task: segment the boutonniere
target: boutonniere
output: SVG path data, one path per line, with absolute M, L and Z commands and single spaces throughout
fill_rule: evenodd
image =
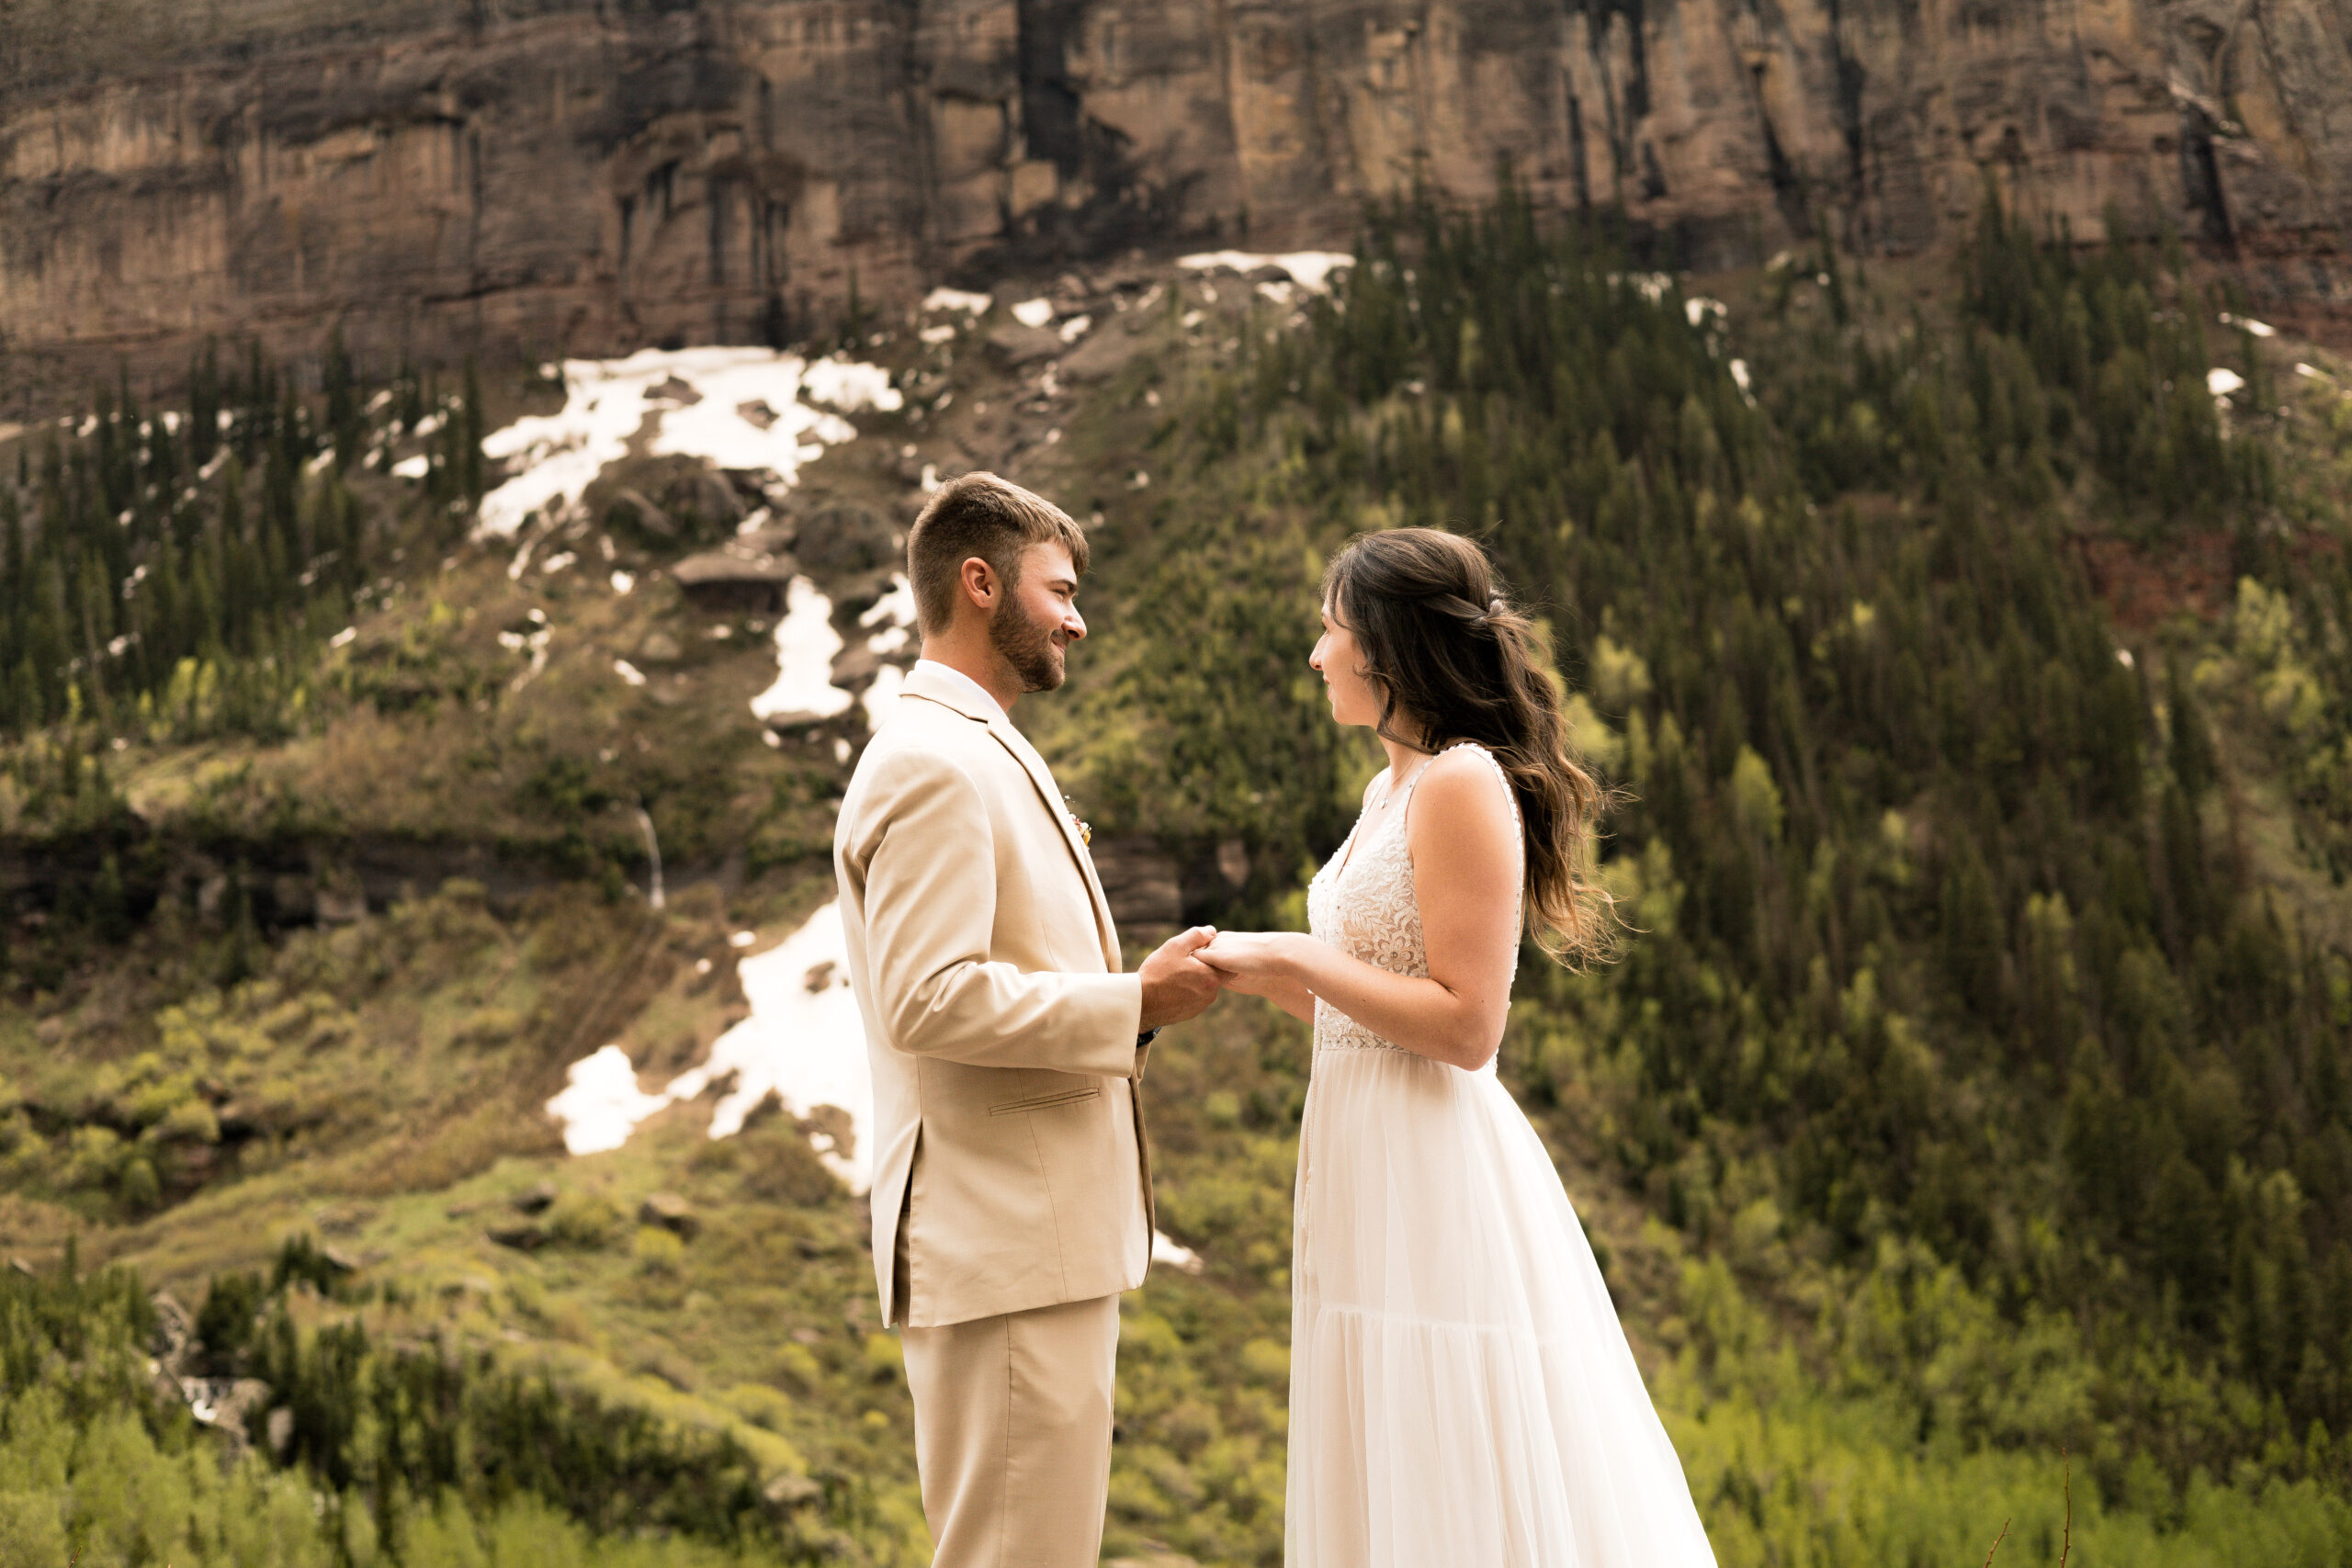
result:
M 1091 825 L 1078 818 L 1069 797 L 1064 795 L 1066 816 L 1080 838 L 1082 845 L 1091 845 Z

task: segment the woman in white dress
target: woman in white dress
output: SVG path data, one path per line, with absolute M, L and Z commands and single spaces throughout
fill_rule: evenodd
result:
M 1295 1568 L 1712 1568 L 1713 1555 L 1675 1452 L 1654 1410 L 1583 1232 L 1542 1142 L 1494 1072 L 1526 911 L 1548 952 L 1573 962 L 1606 946 L 1606 915 L 1583 876 L 1601 792 L 1565 752 L 1557 692 L 1534 655 L 1528 623 L 1497 592 L 1489 563 L 1475 544 L 1438 530 L 1403 529 L 1358 537 L 1333 561 L 1324 581 L 1323 636 L 1313 655 L 1340 724 L 1372 726 L 1390 755 L 1349 839 L 1309 886 L 1310 934 L 1224 932 L 1198 954 L 1238 989 L 1266 997 L 1315 1026 L 1315 1051 L 1296 1179 L 1285 1564 Z

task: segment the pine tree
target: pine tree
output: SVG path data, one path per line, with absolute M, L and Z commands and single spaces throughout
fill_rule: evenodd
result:
M 457 423 L 463 433 L 458 456 L 461 491 L 469 504 L 478 504 L 486 491 L 486 466 L 481 446 L 488 434 L 478 365 L 470 354 L 465 362 L 461 417 Z
M 2167 660 L 2166 695 L 2170 734 L 2168 759 L 2180 792 L 2192 808 L 2213 785 L 2217 772 L 2216 755 L 2185 674 L 2181 659 L 2177 652 Z
M 118 945 L 128 940 L 131 928 L 130 910 L 118 857 L 111 850 L 104 854 L 90 897 L 89 916 L 95 936 L 105 944 Z

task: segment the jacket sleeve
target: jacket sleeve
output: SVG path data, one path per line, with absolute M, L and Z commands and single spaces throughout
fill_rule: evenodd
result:
M 944 758 L 910 749 L 882 758 L 859 816 L 863 830 L 843 859 L 847 875 L 862 874 L 865 942 L 877 1019 L 893 1048 L 913 1055 L 980 1066 L 1040 1069 L 1130 1078 L 1139 1076 L 1143 1058 L 1136 1046 L 1142 987 L 1138 975 L 1024 971 L 988 957 L 997 902 L 993 835 L 979 790 L 961 768 Z

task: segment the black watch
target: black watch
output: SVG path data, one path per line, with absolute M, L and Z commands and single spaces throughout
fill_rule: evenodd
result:
M 1159 1026 L 1150 1030 L 1139 1032 L 1136 1037 L 1136 1045 L 1138 1050 L 1149 1045 L 1161 1031 Z

